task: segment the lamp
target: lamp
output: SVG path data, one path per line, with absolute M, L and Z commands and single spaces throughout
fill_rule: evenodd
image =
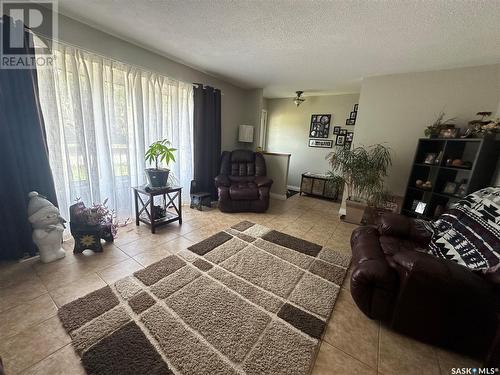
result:
M 253 139 L 254 127 L 249 125 L 239 125 L 239 131 L 238 140 L 239 142 L 252 143 Z
M 303 91 L 296 91 L 296 97 L 294 99 L 294 103 L 295 103 L 297 107 L 303 102 L 306 100 L 300 96 L 303 94 Z

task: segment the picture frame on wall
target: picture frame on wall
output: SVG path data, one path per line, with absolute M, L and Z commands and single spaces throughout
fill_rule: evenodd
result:
M 328 138 L 329 135 L 330 125 L 332 114 L 312 114 L 311 117 L 310 129 L 309 133 L 309 137 L 314 138 Z
M 346 120 L 346 125 L 355 125 L 355 119 L 349 119 L 351 118 L 347 119 Z
M 358 104 L 355 104 L 353 108 L 353 111 L 357 112 L 358 110 Z
M 332 148 L 333 146 L 333 140 L 315 139 L 309 139 L 309 147 L 322 148 Z
M 350 111 L 350 119 L 354 119 L 355 120 L 357 116 L 357 112 L 356 111 L 352 111 L 351 113 Z
M 350 150 L 351 148 L 351 142 L 347 142 L 347 140 L 344 144 L 344 149 L 346 150 Z
M 347 129 L 342 129 L 339 131 L 339 135 L 341 135 L 346 136 L 347 134 Z
M 345 135 L 337 135 L 335 145 L 340 146 L 344 146 L 345 142 Z
M 353 137 L 354 133 L 352 132 L 347 132 L 346 137 L 346 142 L 352 143 L 351 142 L 353 141 Z
M 333 134 L 339 134 L 341 127 L 339 126 L 334 126 L 333 130 Z

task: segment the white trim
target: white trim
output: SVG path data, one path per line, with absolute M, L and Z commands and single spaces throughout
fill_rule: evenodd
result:
M 287 185 L 287 189 L 288 189 L 300 192 L 300 188 L 299 186 Z
M 345 216 L 346 214 L 346 208 L 340 208 L 338 214 L 339 212 L 339 216 Z
M 270 193 L 270 198 L 276 199 L 279 200 L 286 200 L 288 196 L 279 194 L 274 193 Z

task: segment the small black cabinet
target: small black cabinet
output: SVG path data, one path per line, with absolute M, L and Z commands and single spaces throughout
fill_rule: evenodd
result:
M 490 185 L 498 161 L 500 150 L 500 142 L 492 137 L 483 138 L 452 139 L 432 138 L 425 138 L 419 139 L 403 202 L 402 213 L 407 216 L 428 219 L 435 219 L 444 210 L 464 196 L 468 194 Z M 432 186 L 417 185 L 417 179 L 423 182 L 430 181 Z M 463 164 L 459 166 L 458 160 L 462 160 Z

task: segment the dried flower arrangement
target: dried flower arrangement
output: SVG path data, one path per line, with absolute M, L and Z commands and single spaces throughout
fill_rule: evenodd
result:
M 475 115 L 482 117 L 479 119 L 473 120 L 468 123 L 470 131 L 474 136 L 482 136 L 485 134 L 500 133 L 500 118 L 493 120 L 487 119 L 491 116 L 492 112 L 488 112 L 482 111 L 484 112 L 479 112 Z
M 117 233 L 118 228 L 125 225 L 129 222 L 129 217 L 122 223 L 118 222 L 115 210 L 111 209 L 107 207 L 108 197 L 101 203 L 95 203 L 89 207 L 85 207 L 83 204 L 77 214 L 79 223 L 93 226 L 110 224 L 111 233 L 114 238 Z M 77 198 L 75 201 L 80 204 L 81 198 Z
M 455 125 L 451 123 L 457 118 L 452 118 L 444 119 L 446 115 L 445 112 L 441 111 L 438 116 L 434 123 L 426 128 L 424 132 L 425 136 L 435 136 L 439 135 L 441 130 L 446 129 L 453 128 L 456 126 Z

